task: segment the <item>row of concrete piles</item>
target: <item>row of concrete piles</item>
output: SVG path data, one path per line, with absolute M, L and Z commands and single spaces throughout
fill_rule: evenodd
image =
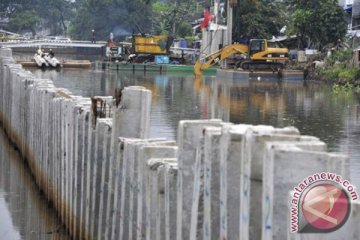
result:
M 56 88 L 50 80 L 38 79 L 14 62 L 10 49 L 0 49 L 0 119 L 8 135 L 26 159 L 39 187 L 58 212 L 59 216 L 74 239 L 287 239 L 330 239 L 355 239 L 359 236 L 360 206 L 357 201 L 353 203 L 351 215 L 346 224 L 336 232 L 323 235 L 311 235 L 289 234 L 289 191 L 306 177 L 317 172 L 335 172 L 349 178 L 348 157 L 340 154 L 326 152 L 326 144 L 312 136 L 301 136 L 296 128 L 275 128 L 268 126 L 235 125 L 217 120 L 205 120 L 183 121 L 179 123 L 177 142 L 161 139 L 148 139 L 151 98 L 151 92 L 141 87 L 128 87 L 115 97 L 87 98 L 73 95 L 68 90 Z

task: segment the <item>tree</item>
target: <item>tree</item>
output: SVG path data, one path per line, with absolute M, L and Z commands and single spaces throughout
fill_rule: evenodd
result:
M 3 11 L 1 16 L 9 18 L 9 23 L 10 30 L 19 31 L 26 31 L 31 30 L 34 36 L 36 34 L 37 26 L 40 24 L 46 28 L 49 28 L 53 35 L 66 33 L 67 28 L 66 23 L 70 18 L 72 6 L 72 2 L 68 0 L 49 0 L 45 1 L 41 0 L 15 0 L 11 1 L 7 0 L 2 0 L 0 6 Z
M 303 1 L 296 1 L 294 0 L 289 2 L 291 3 L 293 10 L 290 20 L 290 30 L 291 28 L 290 34 L 297 34 L 299 41 L 299 48 L 321 48 L 329 44 L 336 44 L 345 37 L 347 27 L 345 11 L 338 5 L 338 1 L 334 0 Z
M 40 18 L 39 18 L 34 10 L 26 10 L 18 13 L 10 19 L 9 24 L 17 31 L 21 31 L 26 30 L 31 31 L 34 36 L 36 33 L 36 24 L 39 22 Z
M 243 38 L 270 38 L 279 34 L 280 29 L 285 25 L 285 15 L 283 9 L 282 4 L 276 1 L 258 0 L 238 0 L 238 3 L 234 11 L 233 38 L 235 40 Z
M 190 17 L 195 12 L 196 2 L 189 0 L 175 0 L 174 4 L 167 2 L 162 2 L 158 1 L 152 4 L 153 14 L 152 22 L 153 30 L 153 34 L 163 34 L 172 35 L 176 37 L 183 37 L 191 35 L 192 31 L 190 23 L 187 21 Z
M 70 27 L 70 32 L 73 37 L 79 39 L 84 39 L 88 40 L 92 38 L 92 34 L 91 30 L 94 29 L 96 39 L 107 39 L 110 33 L 113 32 L 115 38 L 122 38 L 133 33 L 143 32 L 144 34 L 151 25 L 151 5 L 149 0 L 134 0 L 130 1 L 124 0 L 104 0 L 100 1 L 96 0 L 82 0 L 77 9 L 76 17 L 72 19 Z
M 44 21 L 46 26 L 50 29 L 51 35 L 66 35 L 67 33 L 67 23 L 71 18 L 72 12 L 73 14 L 72 8 L 73 4 L 70 1 L 66 0 L 47 0 L 49 1 L 44 1 L 38 9 L 39 14 Z

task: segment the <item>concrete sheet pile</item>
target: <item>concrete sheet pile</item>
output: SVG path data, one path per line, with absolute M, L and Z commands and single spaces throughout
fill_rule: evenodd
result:
M 314 137 L 301 135 L 294 127 L 276 128 L 270 126 L 236 125 L 218 120 L 180 120 L 176 142 L 158 138 L 149 138 L 150 122 L 151 92 L 141 87 L 128 87 L 123 90 L 120 99 L 104 96 L 89 98 L 73 95 L 69 90 L 57 88 L 51 80 L 39 79 L 13 62 L 11 50 L 0 48 L 0 120 L 7 134 L 27 162 L 41 190 L 57 212 L 73 239 L 208 239 L 297 239 L 345 239 L 355 239 L 359 236 L 360 204 L 354 201 L 349 219 L 339 231 L 327 234 L 327 238 L 314 234 L 289 234 L 290 191 L 309 175 L 319 172 L 334 172 L 349 179 L 348 157 L 337 153 L 328 153 L 325 143 Z
M 30 72 L 23 69 L 21 65 L 15 63 L 10 49 L 0 48 L 0 117 L 1 123 L 9 138 L 23 156 L 35 178 L 37 184 L 48 200 L 58 212 L 60 218 L 74 238 L 102 239 L 105 234 L 111 235 L 113 222 L 119 223 L 119 219 L 113 220 L 115 198 L 119 195 L 116 189 L 123 165 L 119 164 L 119 137 L 138 138 L 147 138 L 149 133 L 149 126 L 151 98 L 151 92 L 142 87 L 129 87 L 122 90 L 121 99 L 117 101 L 111 97 L 95 97 L 107 106 L 107 114 L 104 118 L 93 105 L 90 98 L 74 95 L 66 89 L 57 88 L 51 80 L 37 78 Z M 173 142 L 162 141 L 164 145 L 172 145 L 171 150 L 172 154 L 156 155 L 153 157 L 175 157 Z
M 352 202 L 352 210 L 348 220 L 338 231 L 324 234 L 300 234 L 290 233 L 290 221 L 289 192 L 306 178 L 314 173 L 336 173 L 345 179 L 349 179 L 348 156 L 337 153 L 328 153 L 326 144 L 315 137 L 301 135 L 295 127 L 275 128 L 270 126 L 236 125 L 215 120 L 193 120 L 180 122 L 178 130 L 178 150 L 177 221 L 176 227 L 178 240 L 183 239 L 317 239 L 321 236 L 333 239 L 355 239 L 359 236 L 357 227 L 353 225 L 359 222 L 359 201 Z M 163 239 L 158 237 L 150 239 Z

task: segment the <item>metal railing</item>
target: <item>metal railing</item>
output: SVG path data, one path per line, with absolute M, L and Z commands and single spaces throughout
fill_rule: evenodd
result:
M 101 47 L 105 46 L 106 42 L 104 41 L 98 41 L 95 43 L 90 42 L 92 41 L 82 41 L 62 40 L 49 40 L 43 39 L 45 40 L 11 40 L 4 42 L 0 42 L 0 46 L 5 47 L 11 47 L 9 48 L 16 47 L 33 47 L 42 46 L 61 47 Z

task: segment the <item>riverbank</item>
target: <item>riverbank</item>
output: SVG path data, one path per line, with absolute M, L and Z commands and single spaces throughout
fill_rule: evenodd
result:
M 339 88 L 345 88 L 347 91 L 352 89 L 360 93 L 360 68 L 354 64 L 353 53 L 352 49 L 340 49 L 332 54 L 321 61 L 316 60 L 306 63 L 302 64 L 303 69 L 305 69 L 305 80 L 314 80 L 328 83 L 333 85 Z
M 321 68 L 307 67 L 305 70 L 305 80 L 313 80 L 320 81 L 332 84 L 343 85 L 351 85 L 355 88 L 360 86 L 360 69 L 352 67 L 353 68 L 343 68 L 337 67 Z

